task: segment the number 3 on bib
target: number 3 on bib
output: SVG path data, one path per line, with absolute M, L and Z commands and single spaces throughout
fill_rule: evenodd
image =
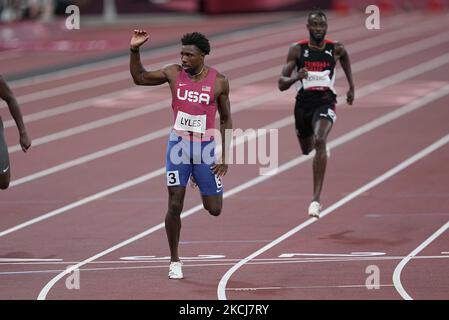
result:
M 167 185 L 170 186 L 175 186 L 180 184 L 179 177 L 179 172 L 177 171 L 167 171 Z

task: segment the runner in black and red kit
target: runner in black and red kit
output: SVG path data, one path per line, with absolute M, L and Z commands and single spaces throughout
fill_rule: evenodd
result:
M 313 164 L 313 197 L 308 212 L 311 217 L 319 218 L 321 207 L 320 198 L 328 156 L 328 151 L 326 146 L 327 138 L 336 119 L 335 107 L 336 103 L 336 92 L 334 88 L 336 62 L 339 60 L 344 71 L 349 84 L 349 89 L 347 93 L 347 104 L 352 105 L 354 98 L 354 86 L 348 53 L 342 44 L 325 39 L 327 28 L 327 18 L 324 12 L 317 10 L 309 12 L 307 26 L 309 33 L 309 39 L 300 41 L 292 44 L 289 50 L 286 63 L 283 67 L 281 76 L 278 84 L 281 91 L 288 90 L 294 83 L 298 92 L 295 107 L 295 122 L 296 132 L 302 152 L 307 155 L 314 149 L 316 151 Z

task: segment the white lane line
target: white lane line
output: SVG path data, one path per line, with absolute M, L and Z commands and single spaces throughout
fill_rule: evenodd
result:
M 348 45 L 348 50 L 353 54 L 364 51 L 376 46 L 383 45 L 396 41 L 398 37 L 402 39 L 407 38 L 412 36 L 416 36 L 416 32 L 421 32 L 423 33 L 434 28 L 436 24 L 427 24 L 419 25 L 414 27 L 391 32 L 387 34 L 384 33 L 378 36 L 369 39 L 369 41 L 364 40 Z M 89 107 L 97 100 L 106 98 L 113 99 L 119 97 L 126 92 L 128 92 L 134 88 L 132 86 L 124 89 L 117 91 L 112 94 L 110 93 L 95 97 L 82 100 L 72 103 L 37 112 L 30 114 L 24 115 L 24 122 L 28 123 L 74 111 Z M 342 40 L 343 35 L 348 34 L 350 40 L 354 35 L 353 29 L 346 32 L 339 33 L 339 39 Z M 4 127 L 6 128 L 15 127 L 15 122 L 11 119 L 4 122 Z M 267 52 L 266 52 L 265 60 L 274 58 Z M 149 87 L 145 89 L 149 91 L 158 89 L 156 87 Z M 270 39 L 265 39 L 264 44 L 269 40 Z M 172 61 L 166 61 L 167 64 Z M 281 39 L 285 39 L 284 35 Z M 281 54 L 285 54 L 284 50 Z M 348 39 L 344 39 L 345 42 Z M 112 77 L 109 74 L 108 77 Z
M 26 262 L 59 262 L 64 260 L 62 259 L 48 259 L 30 258 L 0 258 L 0 262 L 1 264 L 6 263 Z
M 266 259 L 254 259 L 246 265 L 253 265 L 257 266 L 266 265 L 278 265 L 318 263 L 338 263 L 355 262 L 372 263 L 374 260 L 377 264 L 383 260 L 388 261 L 401 259 L 404 257 L 387 257 L 389 258 L 376 259 L 372 258 L 346 259 L 325 259 L 317 261 L 318 260 L 288 260 Z M 164 261 L 117 261 L 105 262 L 101 261 L 97 262 L 93 262 L 90 264 L 110 264 L 133 265 L 135 266 L 96 267 L 82 268 L 79 271 L 97 271 L 120 270 L 150 269 L 161 268 L 166 269 L 169 258 Z M 213 261 L 209 260 L 197 260 L 184 263 L 184 267 L 203 267 L 226 266 L 233 266 L 238 259 L 218 259 Z M 50 269 L 45 270 L 33 270 L 11 271 L 6 271 L 0 272 L 0 276 L 5 275 L 14 275 L 40 273 L 55 273 L 65 271 L 62 269 Z M 66 262 L 64 263 L 53 263 L 53 265 L 71 265 L 78 262 Z M 427 257 L 419 257 L 425 259 L 432 259 L 445 258 L 440 256 L 431 256 Z M 198 264 L 203 261 L 205 263 Z M 230 288 L 226 288 L 227 292 Z
M 359 136 L 393 120 L 432 101 L 429 97 L 439 98 L 449 93 L 449 84 L 442 89 L 420 99 L 414 102 L 375 120 L 368 123 L 330 142 L 329 146 L 333 148 L 352 140 Z M 163 228 L 165 224 L 163 222 L 141 233 L 95 255 L 71 267 L 64 272 L 59 274 L 48 282 L 39 294 L 38 299 L 45 299 L 49 291 L 54 285 L 58 281 L 63 277 L 82 266 L 140 239 Z M 226 198 L 247 189 L 264 181 L 282 172 L 289 170 L 297 165 L 310 159 L 313 155 L 311 154 L 307 156 L 301 156 L 290 161 L 273 170 L 272 174 L 257 177 L 224 193 L 223 198 Z M 182 219 L 187 217 L 201 210 L 204 206 L 200 204 L 192 208 L 180 215 Z M 226 282 L 219 281 L 223 288 L 223 295 Z M 304 226 L 314 222 L 311 218 Z M 325 209 L 323 216 L 327 213 Z M 326 210 L 331 210 L 334 206 Z M 349 199 L 348 195 L 345 199 Z M 339 205 L 340 202 L 335 205 Z
M 411 165 L 440 148 L 449 142 L 449 134 L 448 134 L 432 144 L 383 174 L 379 176 L 335 203 L 323 211 L 321 215 L 321 219 L 365 192 L 373 188 L 407 168 Z M 242 260 L 227 271 L 220 281 L 217 290 L 218 299 L 223 300 L 227 299 L 225 291 L 227 283 L 232 275 L 241 267 L 249 261 L 272 248 L 290 237 L 306 227 L 318 221 L 317 219 L 311 218 L 287 232 L 276 239 Z
M 165 168 L 164 167 L 139 177 L 135 178 L 124 183 L 92 195 L 88 197 L 25 222 L 8 229 L 0 232 L 0 237 L 11 233 L 54 216 L 65 212 L 77 207 L 96 200 L 107 195 L 123 190 L 161 175 L 165 174 Z M 413 69 L 409 69 L 359 89 L 358 94 L 359 98 L 393 84 L 422 73 L 424 70 L 428 71 L 449 62 L 449 53 L 420 65 Z M 363 130 L 367 130 L 368 126 L 376 127 L 384 123 L 410 112 L 444 96 L 449 92 L 449 86 L 446 86 L 441 89 L 431 93 L 407 105 L 389 113 L 353 131 L 356 132 L 363 132 Z M 265 126 L 264 128 L 281 128 L 295 122 L 290 116 Z M 308 156 L 312 157 L 313 153 Z M 329 144 L 330 148 L 333 145 Z M 337 141 L 343 137 L 340 137 Z
M 256 258 L 247 264 L 260 264 L 267 263 L 265 264 L 304 263 L 313 263 L 336 262 L 357 262 L 374 261 L 378 262 L 394 260 L 401 260 L 405 258 L 404 256 L 376 256 L 372 257 L 334 257 L 318 258 L 314 257 L 310 258 Z M 89 262 L 89 265 L 102 264 L 152 264 L 164 262 L 164 265 L 171 260 L 169 256 L 164 259 L 153 260 L 149 259 L 105 260 Z M 0 263 L 0 267 L 5 266 L 28 265 L 71 265 L 79 263 L 81 261 L 57 261 L 53 262 L 49 261 L 47 262 L 4 262 Z M 193 261 L 194 262 L 232 262 L 231 266 L 242 259 L 240 258 L 221 258 L 210 260 L 212 259 L 195 259 L 187 260 L 180 258 L 185 262 Z M 419 256 L 413 258 L 415 259 L 426 260 L 445 259 L 449 259 L 449 256 L 442 255 L 440 256 Z M 129 257 L 131 258 L 139 258 L 137 257 Z M 121 257 L 124 258 L 129 258 L 127 257 Z
M 400 279 L 402 271 L 407 263 L 424 249 L 433 241 L 442 234 L 449 228 L 449 221 L 448 221 L 428 238 L 422 243 L 398 264 L 395 269 L 393 275 L 393 282 L 396 289 L 403 299 L 408 300 L 413 300 L 413 298 L 407 293 L 402 284 Z M 446 269 L 445 271 L 441 272 L 446 273 Z
M 248 291 L 269 290 L 285 290 L 302 289 L 300 290 L 307 289 L 323 289 L 344 288 L 366 288 L 366 284 L 359 285 L 355 284 L 356 285 L 345 285 L 323 286 L 287 286 L 283 287 L 279 286 L 267 287 L 251 287 L 243 288 L 245 287 L 239 288 L 228 288 L 225 290 L 230 291 Z M 391 287 L 394 285 L 392 284 L 380 284 L 377 286 L 382 287 Z
M 280 255 L 279 258 L 291 258 L 297 256 L 307 256 L 312 257 L 310 256 L 321 257 L 355 257 L 376 256 L 382 256 L 386 254 L 387 253 L 381 252 L 353 252 L 349 254 L 339 254 L 333 253 L 329 254 L 323 253 L 285 253 Z
M 426 219 L 430 216 L 448 216 L 449 214 L 449 213 L 434 213 L 430 212 L 422 213 L 406 213 L 388 212 L 390 213 L 383 212 L 385 213 L 378 214 L 376 213 L 368 214 L 364 215 L 369 218 L 391 218 L 395 219 L 399 217 L 401 219 L 403 219 L 403 217 L 408 217 L 415 216 L 422 217 Z

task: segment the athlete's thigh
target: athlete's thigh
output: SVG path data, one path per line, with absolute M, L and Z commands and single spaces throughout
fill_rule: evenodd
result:
M 336 116 L 333 105 L 326 105 L 320 107 L 316 109 L 314 113 L 312 123 L 313 121 L 313 126 L 314 134 L 316 138 L 327 139 L 328 136 L 332 128 L 334 123 L 336 120 Z
M 313 114 L 310 110 L 305 108 L 297 101 L 295 105 L 295 126 L 296 134 L 298 138 L 301 149 L 303 154 L 309 154 L 313 150 L 314 144 L 314 140 L 312 124 L 312 118 Z
M 295 125 L 296 133 L 298 137 L 305 140 L 313 135 L 313 128 L 312 124 L 313 116 L 313 111 L 306 106 L 301 104 L 297 99 L 296 102 L 294 111 L 295 121 Z
M 223 183 L 221 177 L 220 177 L 213 173 L 211 166 L 213 166 L 210 164 L 201 163 L 203 164 L 193 164 L 192 174 L 195 180 L 195 181 L 199 188 L 202 196 L 215 196 L 223 194 Z
M 166 181 L 167 187 L 186 187 L 190 176 L 192 172 L 192 164 L 190 163 L 189 148 L 188 143 L 182 140 L 178 141 L 171 136 L 167 144 L 166 159 Z
M 223 184 L 221 178 L 214 174 L 211 167 L 215 164 L 215 143 L 214 139 L 209 141 L 195 142 L 195 146 L 193 153 L 193 161 L 192 174 L 200 190 L 202 196 L 213 196 L 218 195 L 223 193 Z

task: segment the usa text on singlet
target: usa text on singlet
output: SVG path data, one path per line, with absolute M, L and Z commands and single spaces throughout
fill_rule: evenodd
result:
M 215 127 L 215 117 L 217 109 L 216 98 L 214 92 L 215 80 L 218 72 L 212 68 L 208 68 L 207 75 L 202 81 L 198 82 L 192 81 L 184 70 L 182 69 L 176 80 L 175 86 L 172 93 L 172 106 L 174 117 L 174 124 L 173 128 L 179 133 L 184 135 L 187 133 L 197 136 L 201 136 L 202 140 L 212 140 L 214 136 L 210 134 Z

